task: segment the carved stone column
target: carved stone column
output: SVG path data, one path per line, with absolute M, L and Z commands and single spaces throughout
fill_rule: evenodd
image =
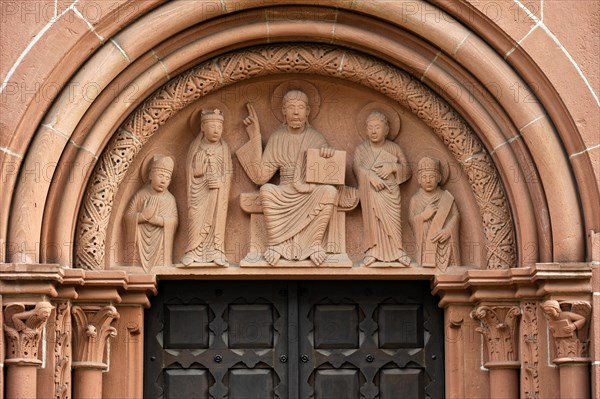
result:
M 553 362 L 559 366 L 560 374 L 560 399 L 586 399 L 590 397 L 589 348 L 588 330 L 591 313 L 591 304 L 586 301 L 565 301 L 547 300 L 542 305 L 548 324 L 548 329 L 553 339 L 554 357 Z
M 517 330 L 518 322 L 521 312 L 519 306 L 509 305 L 480 305 L 471 312 L 471 317 L 480 321 L 481 326 L 477 329 L 486 339 L 488 359 L 484 366 L 490 369 L 490 398 L 519 398 L 519 371 L 520 363 L 518 359 L 518 349 L 517 345 L 518 339 Z
M 73 322 L 73 359 L 74 379 L 73 383 L 74 389 L 74 398 L 98 399 L 102 398 L 102 372 L 108 368 L 105 352 L 108 339 L 116 336 L 116 329 L 110 325 L 112 321 L 119 318 L 119 314 L 114 306 L 76 306 L 72 308 Z
M 42 363 L 38 356 L 39 346 L 43 330 L 51 314 L 53 307 L 50 302 L 38 302 L 35 306 L 18 303 L 7 305 L 4 310 L 4 329 L 6 337 L 6 359 L 4 363 L 8 366 L 6 384 L 6 399 L 12 399 L 36 398 L 36 378 L 37 369 Z

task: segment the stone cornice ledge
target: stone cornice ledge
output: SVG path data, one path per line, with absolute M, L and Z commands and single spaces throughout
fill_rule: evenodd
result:
M 542 298 L 546 296 L 567 295 L 571 296 L 592 295 L 592 269 L 590 263 L 539 263 L 531 267 L 502 270 L 470 270 L 460 275 L 441 275 L 436 277 L 432 284 L 432 293 L 441 296 L 439 307 L 445 307 L 450 304 L 470 304 L 482 301 L 519 301 L 525 299 L 531 299 Z
M 88 271 L 81 269 L 72 269 L 53 264 L 0 264 L 0 294 L 6 297 L 45 296 L 51 298 L 71 299 L 83 302 L 109 302 L 118 304 L 141 305 L 149 307 L 148 295 L 156 295 L 156 279 L 154 275 L 135 275 L 122 271 L 109 270 L 105 271 Z

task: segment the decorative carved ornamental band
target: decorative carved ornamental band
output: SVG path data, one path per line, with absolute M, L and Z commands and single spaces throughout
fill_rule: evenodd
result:
M 222 56 L 202 64 L 178 76 L 158 90 L 133 113 L 115 135 L 102 155 L 92 174 L 80 213 L 76 238 L 76 266 L 88 269 L 100 269 L 104 268 L 106 234 L 115 195 L 132 162 L 143 146 L 163 124 L 183 108 L 204 96 L 223 87 L 249 79 L 273 74 L 294 73 L 320 75 L 348 80 L 375 90 L 393 99 L 416 115 L 440 138 L 460 164 L 468 179 L 480 210 L 486 240 L 488 269 L 505 269 L 516 265 L 516 253 L 513 223 L 503 186 L 491 158 L 474 132 L 456 112 L 430 89 L 410 75 L 388 64 L 356 52 L 322 45 L 281 45 L 249 49 Z

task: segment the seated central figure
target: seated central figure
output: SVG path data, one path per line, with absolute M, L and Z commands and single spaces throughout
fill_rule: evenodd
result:
M 311 148 L 320 149 L 320 157 L 329 158 L 334 155 L 334 149 L 329 147 L 322 134 L 310 126 L 308 119 L 310 108 L 307 94 L 298 90 L 291 90 L 283 97 L 283 114 L 286 121 L 270 137 L 264 150 L 262 150 L 260 126 L 256 112 L 250 104 L 247 105 L 249 116 L 243 120 L 250 140 L 235 153 L 245 171 L 253 182 L 260 185 L 260 198 L 267 228 L 268 246 L 263 256 L 270 265 L 275 265 L 281 257 L 288 260 L 303 260 L 309 258 L 318 266 L 328 258 L 323 245 L 323 238 L 337 201 L 337 189 L 331 185 L 306 183 L 306 151 Z M 276 185 L 267 183 L 279 170 L 280 174 L 280 184 Z

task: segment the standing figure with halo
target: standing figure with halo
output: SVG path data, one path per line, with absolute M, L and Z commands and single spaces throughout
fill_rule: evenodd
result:
M 261 132 L 257 113 L 252 105 L 247 104 L 248 116 L 243 121 L 250 140 L 236 152 L 237 157 L 249 177 L 255 184 L 260 185 L 260 199 L 265 219 L 268 239 L 268 244 L 263 256 L 268 264 L 275 265 L 282 258 L 293 261 L 299 261 L 309 258 L 317 266 L 326 261 L 328 255 L 323 245 L 323 239 L 337 202 L 337 188 L 332 185 L 311 183 L 306 182 L 306 158 L 307 150 L 312 148 L 319 149 L 319 155 L 324 158 L 331 158 L 336 151 L 329 146 L 323 135 L 311 126 L 308 121 L 311 110 L 308 96 L 304 91 L 293 89 L 287 91 L 283 97 L 282 110 L 285 123 L 271 135 L 263 151 L 261 139 Z M 279 170 L 281 182 L 277 185 L 268 182 Z
M 460 265 L 459 230 L 460 216 L 455 200 L 450 192 L 439 187 L 445 179 L 441 162 L 435 158 L 425 156 L 419 160 L 417 175 L 420 188 L 413 196 L 410 201 L 409 212 L 411 225 L 415 234 L 417 263 L 424 267 L 436 267 L 444 272 L 448 266 Z
M 128 207 L 125 218 L 130 230 L 128 237 L 135 237 L 134 247 L 136 256 L 139 260 L 145 271 L 149 271 L 155 266 L 171 266 L 174 237 L 178 222 L 176 199 L 168 189 L 175 163 L 171 157 L 160 155 L 153 155 L 149 176 L 149 183 L 135 194 Z
M 358 146 L 355 152 L 353 169 L 358 181 L 364 228 L 364 242 L 366 248 L 360 266 L 369 266 L 377 262 L 385 262 L 389 266 L 410 266 L 410 259 L 403 247 L 401 219 L 401 198 L 400 185 L 409 179 L 411 175 L 410 167 L 400 146 L 393 142 L 400 129 L 400 118 L 396 111 L 381 104 L 368 104 L 363 110 L 368 112 L 363 128 L 366 135 L 366 140 Z M 366 113 L 362 111 L 359 115 Z
M 202 110 L 200 123 L 201 127 L 200 133 L 192 143 L 188 152 L 186 167 L 187 174 L 188 232 L 187 246 L 182 261 L 183 266 L 213 264 L 224 267 L 230 265 L 225 255 L 225 228 L 231 182 L 232 168 L 231 154 L 227 143 L 222 139 L 224 119 L 223 112 L 219 109 L 213 110 Z

